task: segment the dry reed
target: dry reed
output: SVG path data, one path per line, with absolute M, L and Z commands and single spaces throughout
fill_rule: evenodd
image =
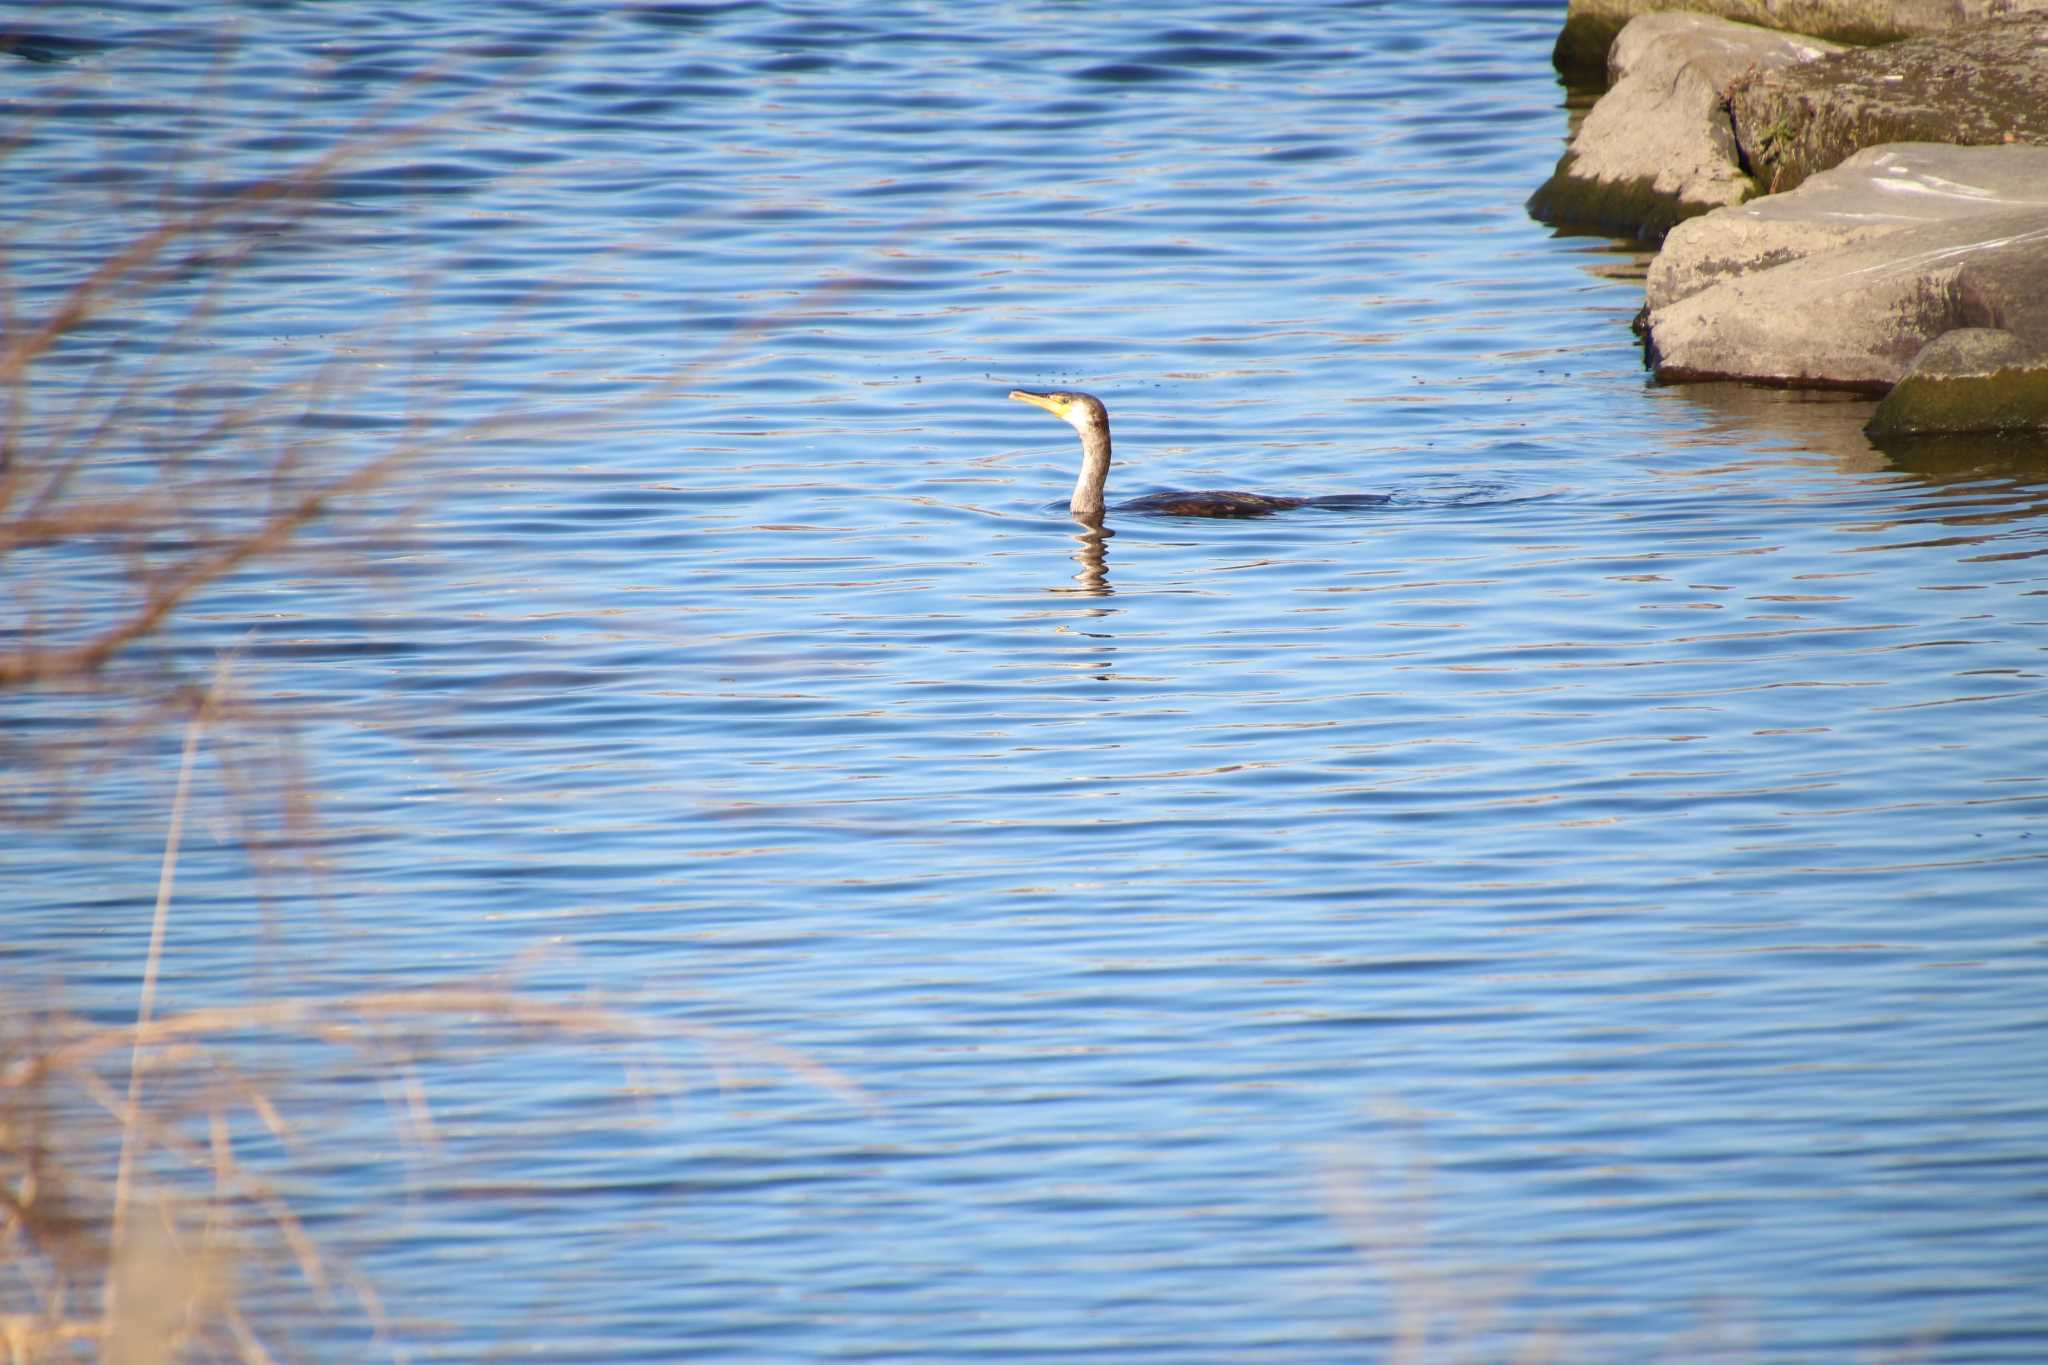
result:
M 698 1046 L 720 1071 L 748 1062 L 777 1066 L 859 1105 L 867 1099 L 848 1079 L 790 1049 L 704 1028 L 652 1022 L 596 1003 L 533 999 L 505 982 L 465 983 L 156 1013 L 156 985 L 165 954 L 192 764 L 209 722 L 205 706 L 189 720 L 161 864 L 149 952 L 134 1024 L 108 1027 L 60 1015 L 0 1014 L 12 1024 L 33 1020 L 29 1034 L 0 1041 L 0 1262 L 0 1336 L 14 1365 L 92 1355 L 122 1365 L 153 1365 L 183 1359 L 274 1360 L 266 1333 L 245 1313 L 239 1291 L 244 1270 L 281 1250 L 320 1305 L 331 1304 L 337 1279 L 345 1279 L 373 1320 L 382 1319 L 377 1297 L 366 1280 L 338 1275 L 277 1184 L 241 1158 L 235 1133 L 251 1119 L 282 1145 L 294 1142 L 287 1102 L 237 1062 L 237 1053 L 294 1036 L 349 1048 L 359 1056 L 358 1070 L 393 1078 L 402 1101 L 396 1118 L 416 1152 L 433 1145 L 431 1103 L 410 1062 L 423 1047 L 446 1048 L 448 1029 L 484 1030 L 499 1049 L 537 1040 L 648 1045 L 681 1039 Z M 106 1071 L 125 1056 L 125 1085 L 117 1086 Z
M 293 1097 L 309 1077 L 269 1059 L 314 1047 L 345 1049 L 351 1076 L 381 1082 L 404 1147 L 418 1157 L 434 1148 L 433 1100 L 415 1061 L 465 1039 L 497 1056 L 536 1044 L 626 1051 L 629 1062 L 662 1072 L 664 1051 L 683 1042 L 725 1083 L 745 1068 L 772 1067 L 859 1104 L 866 1100 L 844 1077 L 784 1047 L 578 999 L 542 998 L 511 977 L 187 1009 L 166 1008 L 160 973 L 175 956 L 175 882 L 202 751 L 235 799 L 244 848 L 310 850 L 317 830 L 283 707 L 249 701 L 221 659 L 207 676 L 179 652 L 155 647 L 207 593 L 233 578 L 326 554 L 331 573 L 367 571 L 331 559 L 306 533 L 342 515 L 356 516 L 370 543 L 395 544 L 419 490 L 403 483 L 431 459 L 486 438 L 557 436 L 591 412 L 508 411 L 456 425 L 415 415 L 380 446 L 343 445 L 289 420 L 347 399 L 353 376 L 339 357 L 270 382 L 263 375 L 161 439 L 142 477 L 102 469 L 135 436 L 124 415 L 136 409 L 191 411 L 190 395 L 158 357 L 119 373 L 98 371 L 52 406 L 38 380 L 69 338 L 119 311 L 174 293 L 184 300 L 165 344 L 189 345 L 220 317 L 231 281 L 270 244 L 320 213 L 333 178 L 433 132 L 451 111 L 391 128 L 391 105 L 306 165 L 238 187 L 200 186 L 188 202 L 146 205 L 153 217 L 31 317 L 5 283 L 13 244 L 0 239 L 0 652 L 0 698 L 72 699 L 73 737 L 32 741 L 0 731 L 0 765 L 19 775 L 0 800 L 0 823 L 92 816 L 97 783 L 183 727 L 134 1019 L 118 1026 L 77 1017 L 10 984 L 0 996 L 0 1344 L 9 1363 L 90 1359 L 134 1365 L 193 1359 L 272 1361 L 302 1322 L 250 1310 L 252 1284 L 283 1265 L 322 1315 L 348 1293 L 374 1325 L 383 1315 L 372 1285 L 336 1264 L 299 1216 L 277 1160 L 251 1160 L 252 1144 L 304 1150 Z M 837 291 L 827 286 L 735 330 L 710 354 L 651 377 L 609 410 L 660 403 L 753 338 Z M 120 591 L 44 581 L 53 553 L 122 567 Z M 32 116 L 0 135 L 0 163 L 19 143 Z M 509 316 L 573 282 L 551 282 Z M 272 799 L 282 820 L 254 809 Z

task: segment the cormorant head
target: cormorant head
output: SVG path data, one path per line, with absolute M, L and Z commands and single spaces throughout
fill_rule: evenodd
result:
M 1107 434 L 1108 422 L 1106 410 L 1098 399 L 1086 393 L 1060 391 L 1041 393 L 1014 389 L 1008 395 L 1010 399 L 1027 402 L 1042 409 L 1063 420 L 1083 434 L 1093 430 Z

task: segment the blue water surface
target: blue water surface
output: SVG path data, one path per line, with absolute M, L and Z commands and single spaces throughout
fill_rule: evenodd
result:
M 48 316 L 96 265 L 170 214 L 212 213 L 166 269 L 58 340 L 13 395 L 23 461 L 86 448 L 74 496 L 175 484 L 201 527 L 248 527 L 280 488 L 392 458 L 391 476 L 189 603 L 114 674 L 206 686 L 225 650 L 248 721 L 201 745 L 156 1009 L 341 996 L 492 977 L 528 999 L 608 1008 L 643 1030 L 624 1042 L 547 1033 L 470 1047 L 468 1016 L 431 1023 L 403 1075 L 329 1037 L 269 1044 L 296 1146 L 243 1138 L 329 1252 L 374 1288 L 383 1318 L 343 1293 L 295 1332 L 301 1353 L 331 1359 L 2037 1361 L 2048 1357 L 2047 466 L 2037 450 L 1872 448 L 1862 400 L 1647 384 L 1631 333 L 1644 258 L 1606 239 L 1553 235 L 1522 208 L 1564 143 L 1555 4 L 884 4 L 32 7 L 36 49 L 0 57 L 9 330 Z M 183 731 L 148 721 L 134 690 L 9 693 L 6 986 L 108 1023 L 134 1014 Z M 1116 422 L 1112 497 L 1178 486 L 1391 499 L 1240 522 L 1116 516 L 1096 538 L 1065 515 L 1078 443 L 1009 388 L 1091 390 Z M 0 568 L 8 640 L 87 638 L 181 545 L 73 541 L 12 547 Z M 316 166 L 297 193 L 249 191 Z

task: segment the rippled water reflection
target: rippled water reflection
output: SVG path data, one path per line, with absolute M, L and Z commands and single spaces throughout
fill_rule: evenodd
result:
M 1377 1359 L 1438 1268 L 1460 1307 L 1507 1295 L 1503 1354 L 1555 1329 L 1564 1359 L 2033 1360 L 2048 1352 L 2043 1142 L 2044 468 L 2036 451 L 1870 448 L 1866 404 L 1733 389 L 1649 390 L 1628 330 L 1641 262 L 1594 239 L 1554 239 L 1520 210 L 1560 149 L 1565 117 L 1546 59 L 1561 10 L 1516 4 L 1220 7 L 734 5 L 410 12 L 277 7 L 197 30 L 174 8 L 38 9 L 35 28 L 79 45 L 46 65 L 8 58 L 10 289 L 31 317 L 152 210 L 287 167 L 366 127 L 430 116 L 413 137 L 345 166 L 315 213 L 277 217 L 263 251 L 76 335 L 38 376 L 38 419 L 145 375 L 90 477 L 129 478 L 216 411 L 301 381 L 236 450 L 302 439 L 338 467 L 414 430 L 458 432 L 390 540 L 373 517 L 333 525 L 340 556 L 238 581 L 197 605 L 165 650 L 194 669 L 241 641 L 244 683 L 297 713 L 330 862 L 317 894 L 265 908 L 224 817 L 187 854 L 164 989 L 175 1004 L 439 979 L 541 954 L 524 979 L 785 1045 L 857 1082 L 872 1108 L 770 1067 L 648 1112 L 619 1109 L 608 1066 L 573 1048 L 424 1063 L 444 1142 L 409 1165 L 374 1086 L 337 1086 L 321 1106 L 354 1156 L 300 1193 L 320 1228 L 379 1282 L 414 1356 Z M 99 775 L 68 822 L 10 833 L 9 976 L 63 980 L 85 1010 L 118 1018 L 134 999 L 172 756 Z M 1395 498 L 1244 523 L 1122 518 L 1093 541 L 1063 513 L 1077 455 L 1071 432 L 1003 397 L 1012 386 L 1100 392 L 1117 420 L 1112 495 L 1175 485 Z M 46 629 L 119 590 L 103 556 L 49 551 L 30 565 Z M 13 697 L 21 733 L 69 735 L 89 701 Z M 216 288 L 203 330 L 175 321 Z

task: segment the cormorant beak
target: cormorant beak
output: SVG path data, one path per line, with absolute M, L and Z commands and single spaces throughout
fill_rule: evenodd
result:
M 1066 416 L 1065 405 L 1058 402 L 1052 394 L 1044 394 L 1021 390 L 1013 390 L 1007 395 L 1010 399 L 1030 403 L 1065 421 Z

